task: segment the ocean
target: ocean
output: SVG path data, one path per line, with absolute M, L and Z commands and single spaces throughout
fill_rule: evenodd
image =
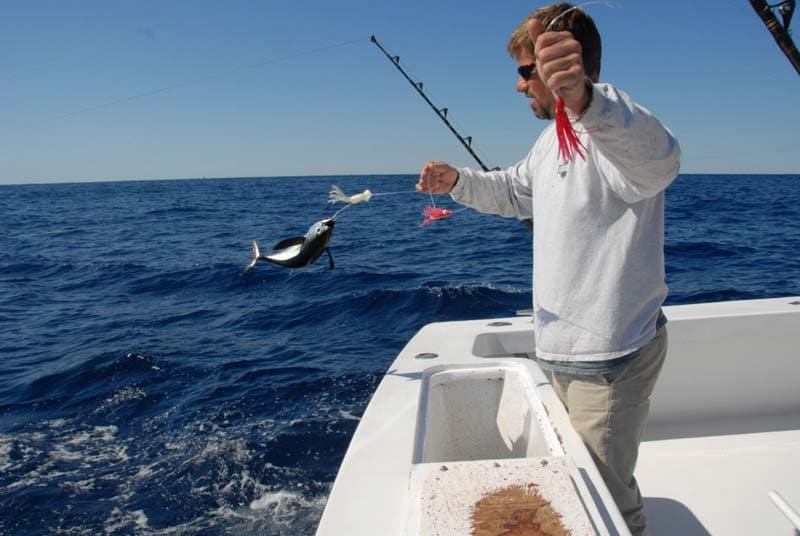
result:
M 531 240 L 522 223 L 465 210 L 421 228 L 421 208 L 431 200 L 412 191 L 417 177 L 405 175 L 173 180 L 0 186 L 0 357 L 0 535 L 184 535 L 313 535 L 349 439 L 382 375 L 409 338 L 427 322 L 509 316 L 531 305 Z M 681 175 L 667 192 L 666 249 L 669 304 L 800 295 L 800 175 Z M 255 238 L 265 252 L 281 239 L 304 234 L 310 225 L 342 207 L 326 203 L 332 183 L 351 194 L 367 189 L 384 195 L 340 212 L 330 246 L 337 266 L 330 271 L 326 255 L 307 269 L 290 270 L 263 262 L 242 275 Z M 448 197 L 439 197 L 436 205 L 456 209 Z

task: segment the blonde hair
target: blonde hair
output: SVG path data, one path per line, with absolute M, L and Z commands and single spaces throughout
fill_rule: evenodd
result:
M 519 55 L 520 51 L 526 51 L 531 55 L 535 55 L 535 48 L 528 35 L 528 27 L 531 20 L 536 19 L 546 28 L 553 31 L 569 31 L 582 46 L 582 58 L 585 72 L 591 77 L 599 77 L 601 62 L 602 45 L 599 33 L 591 17 L 581 8 L 573 9 L 574 5 L 567 3 L 560 3 L 543 7 L 527 15 L 511 35 L 506 51 L 514 58 Z

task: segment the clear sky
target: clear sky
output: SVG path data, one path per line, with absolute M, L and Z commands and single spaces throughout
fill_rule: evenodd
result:
M 515 92 L 516 72 L 504 49 L 511 32 L 526 14 L 544 3 L 509 0 L 387 0 L 115 1 L 2 0 L 0 14 L 0 184 L 63 181 L 212 177 L 416 173 L 426 159 L 444 159 L 455 165 L 473 165 L 471 157 L 368 38 L 373 33 L 424 87 L 436 105 L 449 108 L 449 117 L 489 166 L 509 166 L 524 157 L 545 123 L 534 118 L 525 98 Z M 613 82 L 662 119 L 678 137 L 683 149 L 682 173 L 800 173 L 800 79 L 746 0 L 618 0 L 615 7 L 587 5 L 605 40 L 601 81 Z M 800 13 L 792 25 L 800 29 Z

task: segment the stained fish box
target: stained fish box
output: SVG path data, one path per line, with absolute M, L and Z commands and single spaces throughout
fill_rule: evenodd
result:
M 608 533 L 595 526 L 577 487 L 583 484 L 573 463 L 566 457 L 548 457 L 460 462 L 441 464 L 420 464 L 413 467 L 410 490 L 417 495 L 418 507 L 413 509 L 407 528 L 407 534 L 449 536 L 465 535 L 492 536 L 511 534 L 535 534 L 585 536 Z
M 417 420 L 414 455 L 409 484 L 410 499 L 406 535 L 465 535 L 488 536 L 504 534 L 560 534 L 585 535 L 608 534 L 592 496 L 573 459 L 577 455 L 583 464 L 592 463 L 584 448 L 568 453 L 536 391 L 536 384 L 527 367 L 507 363 L 501 365 L 479 366 L 433 367 L 424 371 Z
M 316 535 L 333 536 L 344 534 L 399 536 L 425 535 L 452 536 L 511 534 L 540 534 L 534 528 L 548 527 L 548 534 L 559 534 L 560 527 L 574 535 L 630 534 L 584 443 L 573 428 L 568 415 L 542 370 L 530 355 L 535 343 L 529 317 L 429 324 L 412 338 L 395 360 L 377 388 L 357 428 L 332 489 Z

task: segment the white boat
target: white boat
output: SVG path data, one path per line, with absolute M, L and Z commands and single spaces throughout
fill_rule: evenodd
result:
M 317 531 L 317 535 L 403 535 L 538 534 L 524 527 L 527 516 L 539 510 L 539 520 L 556 520 L 568 534 L 630 534 L 584 446 L 570 425 L 566 412 L 530 353 L 534 345 L 530 317 L 520 317 L 427 324 L 402 349 L 371 399 L 342 462 Z M 652 400 L 651 412 L 636 471 L 652 535 L 800 535 L 800 331 L 800 297 L 666 306 L 670 349 Z

